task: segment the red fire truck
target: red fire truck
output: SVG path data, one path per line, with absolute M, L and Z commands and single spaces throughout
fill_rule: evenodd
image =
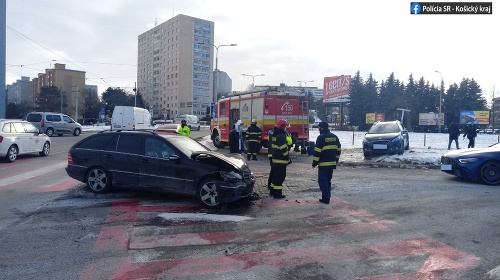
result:
M 211 138 L 215 146 L 219 148 L 225 147 L 228 143 L 229 133 L 234 124 L 240 119 L 242 122 L 242 139 L 244 139 L 244 133 L 250 124 L 252 119 L 256 119 L 257 125 L 262 129 L 261 142 L 262 147 L 267 147 L 269 136 L 269 132 L 273 130 L 276 120 L 280 118 L 286 118 L 291 126 L 286 131 L 291 134 L 294 144 L 297 143 L 305 149 L 303 144 L 308 142 L 309 135 L 308 124 L 307 104 L 308 100 L 304 94 L 283 92 L 272 90 L 268 91 L 250 92 L 246 92 L 221 99 L 214 105 L 213 112 L 213 116 L 210 127 L 211 133 Z

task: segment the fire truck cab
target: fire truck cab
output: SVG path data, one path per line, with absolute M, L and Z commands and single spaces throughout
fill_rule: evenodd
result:
M 257 119 L 257 125 L 262 129 L 261 141 L 261 145 L 266 148 L 269 140 L 269 132 L 273 130 L 277 119 L 283 118 L 287 119 L 290 125 L 287 131 L 292 137 L 294 143 L 303 143 L 308 142 L 309 136 L 308 126 L 307 97 L 302 94 L 277 91 L 261 91 L 257 92 L 247 92 L 221 99 L 214 105 L 212 118 L 210 128 L 212 141 L 215 146 L 219 148 L 223 148 L 228 144 L 229 134 L 233 126 L 238 120 L 242 120 L 242 139 L 245 139 L 245 132 L 253 119 Z M 245 150 L 246 150 L 246 141 L 243 141 Z

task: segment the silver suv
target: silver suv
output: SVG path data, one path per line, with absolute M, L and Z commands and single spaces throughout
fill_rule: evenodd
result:
M 45 133 L 49 136 L 53 136 L 55 134 L 61 136 L 64 134 L 71 134 L 78 137 L 82 131 L 82 126 L 67 115 L 59 113 L 45 112 L 32 112 L 27 115 L 26 120 L 34 125 L 41 133 Z

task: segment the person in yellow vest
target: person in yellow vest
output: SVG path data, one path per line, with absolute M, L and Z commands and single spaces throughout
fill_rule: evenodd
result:
M 187 121 L 183 119 L 181 122 L 181 126 L 178 128 L 177 132 L 182 135 L 189 137 L 190 137 L 190 129 L 187 125 L 186 122 Z

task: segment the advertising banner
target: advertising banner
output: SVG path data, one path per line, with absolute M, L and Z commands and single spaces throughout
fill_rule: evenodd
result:
M 348 102 L 349 100 L 350 87 L 351 77 L 350 75 L 341 75 L 343 76 L 324 77 L 323 100 L 324 103 L 331 103 Z
M 432 113 L 419 113 L 419 125 L 426 125 L 433 126 L 440 125 L 444 125 L 444 113 L 438 114 L 440 113 L 434 113 L 430 112 Z
M 364 123 L 368 124 L 372 124 L 376 122 L 385 121 L 385 113 L 366 113 L 366 119 L 365 117 L 366 122 Z
M 460 113 L 459 120 L 460 118 L 459 124 L 466 124 L 470 122 L 474 124 L 489 124 L 490 118 L 490 112 L 488 111 L 477 111 L 462 110 Z

